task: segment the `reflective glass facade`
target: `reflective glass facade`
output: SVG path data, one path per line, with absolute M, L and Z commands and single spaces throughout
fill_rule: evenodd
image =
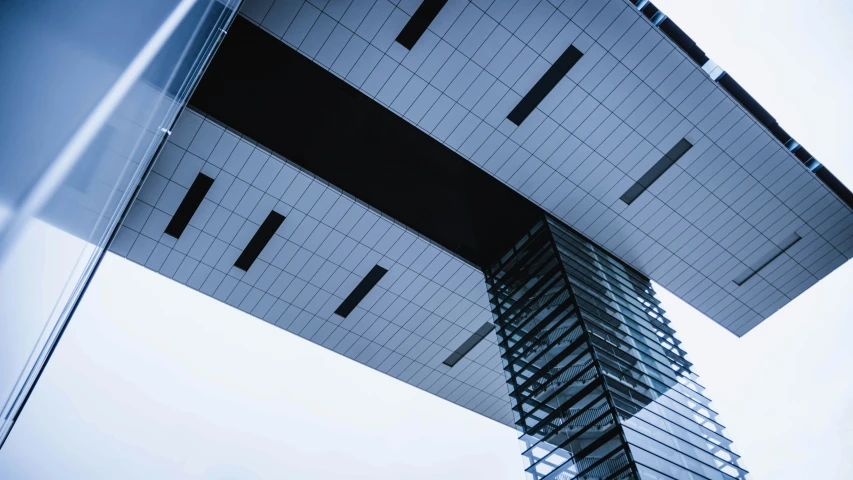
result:
M 142 2 L 115 2 L 104 0 L 80 2 L 15 0 L 0 6 L 0 65 L 4 86 L 0 93 L 0 264 L 0 447 L 8 434 L 115 231 L 149 169 L 152 160 L 167 139 L 175 121 L 237 12 L 238 0 L 153 0 Z
M 696 378 L 647 278 L 627 266 L 564 225 L 549 217 L 540 222 L 508 253 L 485 273 L 516 427 L 520 432 L 528 478 L 543 479 L 599 478 L 604 479 L 721 479 L 745 478 L 747 472 L 738 466 L 738 460 Z

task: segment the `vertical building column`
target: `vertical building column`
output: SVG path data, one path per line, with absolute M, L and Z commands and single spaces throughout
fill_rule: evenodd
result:
M 534 479 L 554 478 L 599 477 L 626 474 L 615 478 L 630 478 L 631 468 L 627 450 L 618 427 L 617 416 L 596 360 L 592 344 L 548 222 L 542 220 L 510 253 L 485 273 L 516 425 L 521 434 L 527 473 Z
M 648 280 L 558 221 L 547 216 L 535 226 L 504 257 L 485 272 L 516 428 L 521 434 L 526 471 L 531 479 L 742 478 L 747 473 L 737 465 L 737 459 L 698 384 Z

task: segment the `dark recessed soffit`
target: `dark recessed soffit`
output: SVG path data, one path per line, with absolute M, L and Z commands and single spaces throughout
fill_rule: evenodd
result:
M 549 68 L 545 73 L 520 101 L 507 117 L 515 125 L 519 126 L 564 77 L 569 71 L 582 57 L 583 53 L 571 44 L 564 52 Z
M 334 313 L 342 317 L 347 317 L 352 311 L 376 285 L 383 276 L 387 273 L 387 269 L 376 264 L 346 298 L 341 303 Z
M 486 337 L 496 326 L 490 322 L 487 322 L 482 326 L 459 346 L 455 351 L 451 353 L 443 363 L 444 364 L 450 367 L 454 366 Z
M 782 241 L 781 246 L 773 249 L 762 257 L 758 259 L 754 266 L 748 268 L 734 279 L 734 283 L 739 286 L 741 286 L 758 273 L 773 261 L 784 253 L 802 239 L 797 233 L 793 233 Z
M 254 262 L 272 238 L 285 219 L 284 216 L 272 210 L 262 223 L 236 261 L 234 266 L 244 271 L 248 271 Z
M 395 40 L 406 48 L 411 50 L 423 34 L 445 5 L 448 0 L 424 0 L 403 28 Z
M 166 228 L 165 233 L 175 238 L 180 238 L 185 229 L 202 202 L 205 196 L 214 182 L 214 179 L 206 175 L 199 173 L 188 190 L 172 218 Z
M 245 19 L 237 17 L 190 101 L 193 106 L 276 152 L 480 267 L 488 265 L 508 251 L 540 217 L 542 211 L 528 200 L 397 115 Z
M 645 191 L 692 147 L 691 143 L 685 139 L 682 139 L 674 146 L 619 198 L 624 202 L 629 205 L 639 197 Z

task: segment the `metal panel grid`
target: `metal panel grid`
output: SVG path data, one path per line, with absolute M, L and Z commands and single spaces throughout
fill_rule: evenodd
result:
M 241 14 L 554 214 L 736 334 L 745 333 L 853 255 L 853 213 L 700 68 L 625 0 L 514 1 L 510 0 L 450 0 L 410 52 L 393 40 L 420 4 L 418 0 L 333 1 L 248 0 Z M 584 51 L 584 56 L 518 128 L 505 117 L 570 43 Z M 622 193 L 683 137 L 695 146 L 629 207 L 619 200 Z M 794 231 L 804 239 L 741 287 L 731 281 Z
M 311 341 L 500 422 L 510 424 L 511 415 L 494 331 L 452 368 L 441 363 L 491 316 L 482 272 L 415 233 L 251 141 L 190 109 L 184 111 L 118 232 L 110 249 L 115 253 Z M 198 173 L 214 178 L 214 183 L 179 240 L 163 232 Z M 250 269 L 245 272 L 232 265 L 271 209 L 287 217 Z M 332 313 L 363 277 L 377 264 L 389 271 L 346 319 Z

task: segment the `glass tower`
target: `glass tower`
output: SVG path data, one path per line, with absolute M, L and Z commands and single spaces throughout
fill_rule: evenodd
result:
M 503 258 L 485 272 L 516 427 L 520 432 L 526 471 L 532 479 L 744 479 L 748 473 L 738 465 L 738 460 L 701 387 L 655 296 L 650 280 L 550 216 L 537 223 Z

